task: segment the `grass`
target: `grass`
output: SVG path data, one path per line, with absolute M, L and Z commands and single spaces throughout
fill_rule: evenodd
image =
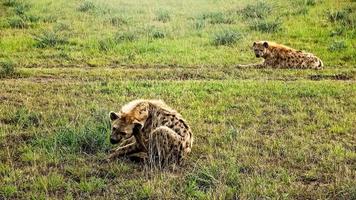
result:
M 232 45 L 236 43 L 237 43 L 238 40 L 241 39 L 241 34 L 235 31 L 231 30 L 225 30 L 215 34 L 213 40 L 213 44 L 217 46 L 220 45 Z
M 241 14 L 246 18 L 256 18 L 263 19 L 267 17 L 272 11 L 272 10 L 271 6 L 264 1 L 259 1 L 255 4 L 250 4 L 245 7 L 242 11 Z
M 277 32 L 281 30 L 281 22 L 277 21 L 279 20 L 277 19 L 269 21 L 265 20 L 254 21 L 250 26 L 251 29 L 254 30 L 259 31 L 265 33 L 272 33 Z
M 56 32 L 50 31 L 46 31 L 42 33 L 34 38 L 36 42 L 36 44 L 35 46 L 39 48 L 54 47 L 65 44 L 68 42 L 66 38 L 63 37 Z
M 10 77 L 16 75 L 16 70 L 14 65 L 15 65 L 12 61 L 6 60 L 5 61 L 1 61 L 0 64 L 0 78 Z
M 353 1 L 316 0 L 284 1 L 231 1 L 227 2 L 199 0 L 177 1 L 117 1 L 111 0 L 81 1 L 36 1 L 4 0 L 0 5 L 0 199 L 131 199 L 135 197 L 139 199 L 355 199 L 355 125 L 356 105 L 354 33 Z M 150 170 L 138 163 L 122 158 L 109 163 L 103 162 L 112 146 L 109 141 L 110 125 L 108 114 L 111 110 L 118 111 L 122 104 L 137 98 L 161 98 L 184 116 L 192 127 L 195 139 L 192 152 L 184 165 L 173 171 Z M 257 69 L 237 68 L 236 64 L 258 62 L 250 48 L 254 40 L 271 40 L 313 53 L 322 59 L 326 67 L 322 71 L 307 70 Z M 27 26 L 9 24 L 9 19 L 16 19 Z
M 77 9 L 78 11 L 83 12 L 87 12 L 94 9 L 95 7 L 94 3 L 90 1 L 83 1 L 79 6 Z
M 165 23 L 169 21 L 170 21 L 171 17 L 168 11 L 166 10 L 159 10 L 156 12 L 156 16 L 155 20 Z

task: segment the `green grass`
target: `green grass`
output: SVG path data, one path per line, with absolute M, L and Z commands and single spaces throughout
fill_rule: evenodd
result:
M 73 62 L 82 63 L 95 61 L 101 66 L 110 66 L 114 63 L 123 64 L 178 64 L 183 66 L 212 65 L 233 65 L 257 61 L 248 47 L 256 40 L 270 40 L 285 44 L 301 50 L 310 51 L 322 59 L 327 67 L 334 68 L 351 68 L 356 65 L 353 48 L 355 22 L 354 3 L 347 1 L 337 3 L 333 0 L 321 1 L 308 1 L 302 0 L 286 2 L 282 1 L 241 1 L 235 0 L 228 3 L 209 2 L 205 0 L 191 1 L 180 3 L 173 1 L 159 3 L 148 0 L 144 2 L 138 1 L 132 1 L 128 3 L 124 1 L 62 1 L 53 2 L 45 0 L 40 2 L 32 1 L 5 1 L 2 5 L 3 14 L 0 21 L 3 27 L 1 31 L 0 47 L 2 51 L 1 57 L 8 57 L 23 66 L 30 67 L 48 63 L 47 56 L 54 56 L 63 50 L 71 57 Z M 28 43 L 36 43 L 36 38 L 42 34 L 56 32 L 57 37 L 67 39 L 67 43 L 58 48 L 42 50 Z M 239 32 L 243 37 L 236 43 L 226 48 L 216 48 L 211 39 L 218 32 L 224 30 L 234 30 Z M 129 35 L 134 33 L 136 39 L 131 39 L 125 44 L 100 47 L 104 41 L 115 36 L 118 32 Z M 329 47 L 336 41 L 344 40 L 348 47 L 340 51 L 330 52 Z M 63 65 L 62 59 L 57 59 L 49 63 L 54 67 Z M 127 59 L 128 52 L 135 59 Z M 336 28 L 343 34 L 334 34 Z M 175 59 L 178 54 L 180 59 Z M 63 8 L 59 12 L 58 7 Z
M 216 1 L 198 0 L 180 1 L 122 0 L 68 1 L 2 0 L 0 6 L 0 199 L 232 199 L 356 199 L 355 165 L 356 67 L 355 52 L 355 18 L 353 1 L 313 0 L 283 1 Z M 184 165 L 174 171 L 148 169 L 141 164 L 125 159 L 119 159 L 110 163 L 103 162 L 112 146 L 109 142 L 110 124 L 108 113 L 112 110 L 118 111 L 123 104 L 136 98 L 160 98 L 183 115 L 192 127 L 195 139 L 192 152 Z M 253 40 L 271 40 L 314 53 L 324 61 L 325 69 L 320 71 L 308 70 L 255 69 L 239 68 L 235 64 L 258 62 L 250 48 Z

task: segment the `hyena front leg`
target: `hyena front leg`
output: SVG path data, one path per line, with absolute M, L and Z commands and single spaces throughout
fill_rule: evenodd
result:
M 111 153 L 116 151 L 121 148 L 125 146 L 136 142 L 135 138 L 136 137 L 133 136 L 129 137 L 130 138 L 124 140 L 115 148 L 110 150 L 109 152 Z
M 148 152 L 150 164 L 154 164 L 152 163 L 158 164 L 159 167 L 162 167 L 172 161 L 177 161 L 175 162 L 180 163 L 183 156 L 184 151 L 182 148 L 181 136 L 171 129 L 165 126 L 161 126 L 154 130 L 150 136 L 149 141 L 149 152 Z
M 140 145 L 134 140 L 134 142 L 126 145 L 124 146 L 120 146 L 112 151 L 108 158 L 108 160 L 111 160 L 118 157 L 122 156 L 127 155 L 138 152 L 140 148 Z

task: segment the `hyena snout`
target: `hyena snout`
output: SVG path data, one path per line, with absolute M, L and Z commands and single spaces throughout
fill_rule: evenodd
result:
M 116 144 L 120 141 L 118 139 L 114 137 L 110 137 L 110 143 L 112 144 Z

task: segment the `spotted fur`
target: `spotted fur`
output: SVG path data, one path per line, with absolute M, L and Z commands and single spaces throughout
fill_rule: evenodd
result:
M 163 101 L 157 100 L 136 100 L 124 105 L 119 113 L 111 112 L 110 116 L 112 123 L 112 131 L 110 139 L 112 144 L 120 143 L 118 148 L 114 149 L 109 157 L 110 159 L 126 155 L 135 155 L 145 153 L 151 161 L 158 161 L 160 164 L 169 163 L 176 160 L 179 164 L 191 151 L 193 140 L 191 129 L 183 117 L 178 113 L 166 105 Z
M 252 48 L 256 56 L 256 57 L 260 57 L 264 59 L 264 62 L 260 64 L 256 64 L 244 65 L 242 66 L 251 66 L 259 68 L 271 67 L 272 68 L 282 68 L 311 69 L 323 69 L 323 62 L 317 57 L 313 54 L 297 50 L 291 48 L 283 45 L 272 42 L 264 41 L 257 41 L 259 42 L 254 42 Z

